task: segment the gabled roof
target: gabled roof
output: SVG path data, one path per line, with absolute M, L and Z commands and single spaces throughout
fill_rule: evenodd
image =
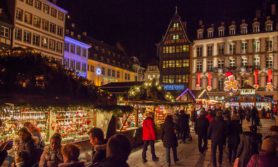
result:
M 193 42 L 190 41 L 186 32 L 186 24 L 183 22 L 182 21 L 180 15 L 178 13 L 177 6 L 175 12 L 175 13 L 172 19 L 169 24 L 166 32 L 162 39 L 162 41 L 157 44 L 159 45 L 165 41 L 167 34 L 168 34 L 171 27 L 174 21 L 175 22 L 179 22 L 182 28 L 183 34 L 184 34 L 186 39 L 187 39 L 188 43 L 192 44 L 191 43 Z

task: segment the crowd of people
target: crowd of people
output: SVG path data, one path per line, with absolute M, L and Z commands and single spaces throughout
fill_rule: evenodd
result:
M 260 124 L 260 118 L 257 108 L 249 108 L 229 109 L 223 110 L 219 109 L 213 110 L 209 110 L 201 109 L 200 111 L 191 113 L 191 115 L 187 114 L 182 110 L 173 114 L 167 115 L 164 122 L 160 128 L 160 138 L 165 148 L 165 159 L 170 167 L 173 161 L 175 163 L 179 161 L 177 150 L 179 144 L 178 140 L 180 139 L 182 143 L 186 143 L 186 139 L 192 140 L 189 122 L 191 121 L 198 139 L 198 149 L 201 156 L 205 155 L 208 148 L 208 140 L 211 140 L 211 161 L 213 167 L 222 166 L 223 158 L 223 150 L 227 149 L 228 157 L 228 162 L 235 167 L 275 167 L 278 163 L 278 126 L 272 126 L 270 130 L 271 133 L 263 138 L 261 134 L 257 132 L 257 128 Z M 110 133 L 105 140 L 103 129 L 98 128 L 92 128 L 88 133 L 89 141 L 92 146 L 92 156 L 90 162 L 86 162 L 80 161 L 80 148 L 76 145 L 71 143 L 62 145 L 62 136 L 58 133 L 53 134 L 50 139 L 50 144 L 46 146 L 40 133 L 39 129 L 30 122 L 26 122 L 23 127 L 17 133 L 17 139 L 7 141 L 0 144 L 0 167 L 7 158 L 7 152 L 13 148 L 13 167 L 110 167 L 128 167 L 127 161 L 131 151 L 132 147 L 129 139 L 123 134 Z M 143 163 L 147 163 L 147 149 L 150 144 L 152 159 L 154 161 L 160 161 L 155 152 L 155 141 L 160 139 L 158 138 L 152 113 L 146 113 L 146 117 L 143 123 L 142 134 L 143 144 L 142 155 Z M 250 122 L 250 130 L 243 132 L 242 125 L 245 119 Z M 173 155 L 173 160 L 171 160 L 171 151 Z
M 235 167 L 275 167 L 278 163 L 278 126 L 272 126 L 270 130 L 270 134 L 263 138 L 261 134 L 257 132 L 257 128 L 260 124 L 260 117 L 257 108 L 253 107 L 254 108 L 247 108 L 229 109 L 223 110 L 219 109 L 215 110 L 208 110 L 202 109 L 198 112 L 193 112 L 191 115 L 191 120 L 194 125 L 195 132 L 198 138 L 198 148 L 201 155 L 204 155 L 208 147 L 208 140 L 211 140 L 211 162 L 213 167 L 222 166 L 223 164 L 223 150 L 227 147 L 228 158 L 228 162 Z M 165 159 L 170 167 L 172 163 L 170 153 L 172 151 L 175 164 L 179 159 L 177 153 L 178 139 L 181 139 L 181 142 L 185 142 L 186 138 L 192 139 L 190 132 L 189 124 L 190 116 L 183 111 L 180 111 L 173 115 L 167 115 L 164 123 L 161 127 L 161 139 L 166 150 Z M 158 158 L 155 153 L 154 143 L 157 138 L 155 134 L 155 124 L 150 113 L 143 123 L 143 134 L 144 146 L 142 154 L 143 162 L 147 163 L 146 154 L 147 146 L 151 144 L 152 159 L 157 162 Z M 243 133 L 242 125 L 244 118 L 250 123 L 250 130 Z
M 132 148 L 130 141 L 127 137 L 121 134 L 115 134 L 105 140 L 103 131 L 99 128 L 92 128 L 88 133 L 91 145 L 93 149 L 91 161 L 89 162 L 84 162 L 80 161 L 80 150 L 79 146 L 71 143 L 62 145 L 62 136 L 58 133 L 53 134 L 50 139 L 50 144 L 46 147 L 38 129 L 32 123 L 28 122 L 24 124 L 24 127 L 19 130 L 17 134 L 18 136 L 16 140 L 12 140 L 4 142 L 0 146 L 0 167 L 4 162 L 7 158 L 8 154 L 7 152 L 11 149 L 13 149 L 13 154 L 14 159 L 11 166 L 16 167 L 86 167 L 128 167 L 127 160 Z

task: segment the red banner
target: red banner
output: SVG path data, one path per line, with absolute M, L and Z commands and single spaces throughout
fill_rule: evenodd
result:
M 268 78 L 267 83 L 271 83 L 272 81 L 272 70 L 270 69 L 268 69 Z
M 211 82 L 212 76 L 210 72 L 209 71 L 207 75 L 208 81 L 208 86 L 211 86 Z
M 197 84 L 195 85 L 200 86 L 201 74 L 202 73 L 197 73 Z
M 258 70 L 256 70 L 258 69 L 254 70 L 254 76 L 255 84 L 258 85 Z

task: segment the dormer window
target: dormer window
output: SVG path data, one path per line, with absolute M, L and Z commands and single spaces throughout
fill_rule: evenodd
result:
M 256 21 L 252 24 L 253 32 L 254 33 L 259 33 L 260 31 L 260 23 L 257 21 Z
M 240 29 L 241 34 L 247 34 L 248 32 L 248 28 L 247 30 L 248 24 L 244 22 L 246 21 L 243 19 L 240 26 L 241 30 Z
M 210 28 L 207 30 L 208 34 L 208 38 L 213 38 L 213 30 L 214 32 L 213 28 Z
M 265 31 L 273 31 L 273 21 L 269 19 L 271 18 L 269 17 L 268 15 L 267 20 L 265 23 Z
M 236 30 L 235 25 L 233 25 L 229 27 L 229 35 L 235 35 Z
M 203 29 L 199 29 L 198 31 L 197 29 L 197 39 L 203 39 Z
M 218 30 L 218 35 L 219 37 L 223 37 L 225 35 L 224 32 L 224 27 L 219 27 Z
M 241 28 L 241 34 L 247 34 L 248 32 L 247 27 L 247 23 L 246 25 L 242 25 Z

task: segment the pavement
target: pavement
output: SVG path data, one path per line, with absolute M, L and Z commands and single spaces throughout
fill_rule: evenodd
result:
M 191 141 L 187 141 L 184 145 L 183 143 L 179 143 L 179 145 L 177 149 L 179 161 L 175 164 L 171 163 L 173 164 L 170 166 L 177 167 L 211 167 L 212 165 L 210 159 L 211 161 L 211 157 L 210 140 L 208 144 L 208 149 L 205 154 L 200 154 L 198 150 L 197 141 L 197 136 L 192 131 L 191 135 L 192 133 L 193 140 Z M 128 163 L 130 167 L 164 167 L 168 166 L 167 161 L 166 163 L 165 149 L 161 141 L 155 144 L 155 148 L 156 154 L 159 158 L 159 162 L 153 162 L 151 159 L 150 147 L 147 152 L 147 157 L 148 161 L 145 163 L 142 162 L 142 148 L 132 152 L 130 156 L 129 155 Z M 269 131 L 270 126 L 275 125 L 275 121 L 273 120 L 265 119 L 261 119 L 262 127 L 258 127 L 258 131 L 263 134 L 264 137 Z M 233 166 L 228 163 L 227 153 L 228 155 L 228 148 L 224 148 L 223 162 L 222 166 L 225 167 L 231 167 Z M 246 131 L 250 129 L 248 127 L 250 123 L 245 121 L 243 124 L 243 130 Z M 173 157 L 171 157 L 171 160 L 173 160 Z

